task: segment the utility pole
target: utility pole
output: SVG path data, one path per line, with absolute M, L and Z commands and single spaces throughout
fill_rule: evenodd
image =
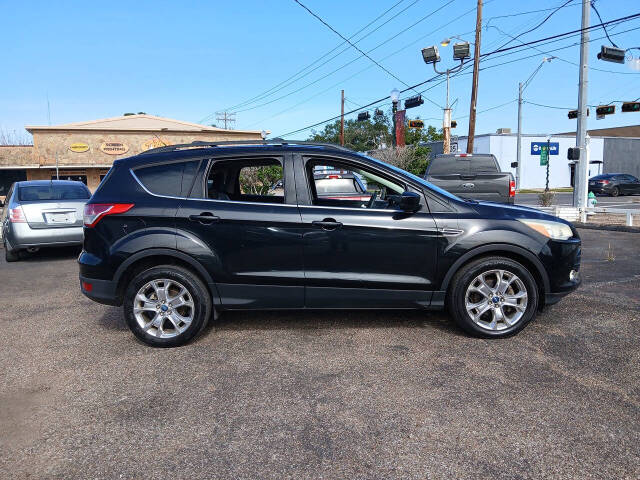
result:
M 450 71 L 447 69 L 446 76 L 446 106 L 443 110 L 443 153 L 446 154 L 450 153 L 451 133 L 451 110 L 449 104 L 449 76 Z
M 520 189 L 521 181 L 522 168 L 521 163 L 521 149 L 522 115 L 522 96 L 523 86 L 522 82 L 519 82 L 518 109 L 518 116 L 517 139 L 517 156 L 516 160 L 517 164 L 516 169 L 516 189 Z
M 479 65 L 479 61 L 481 41 L 482 4 L 482 0 L 477 0 L 477 13 L 475 37 L 474 59 L 473 74 L 469 123 L 469 130 L 467 142 L 467 153 L 473 153 L 473 147 L 475 130 L 476 112 Z
M 580 151 L 577 173 L 575 184 L 573 200 L 573 205 L 579 208 L 581 212 L 581 221 L 586 221 L 587 194 L 588 174 L 588 158 L 586 144 L 587 114 L 587 107 L 588 63 L 589 35 L 588 29 L 590 22 L 590 0 L 582 0 L 581 40 L 580 53 L 579 87 L 578 110 L 576 141 L 576 146 Z
M 216 112 L 216 121 L 223 122 L 225 130 L 229 129 L 233 129 L 231 124 L 235 124 L 236 118 L 236 114 L 225 111 L 223 112 Z
M 340 134 L 340 145 L 344 146 L 344 90 L 341 90 L 341 113 Z

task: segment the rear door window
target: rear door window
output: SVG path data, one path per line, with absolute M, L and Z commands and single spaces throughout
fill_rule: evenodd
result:
M 70 200 L 85 200 L 90 198 L 90 192 L 84 185 L 80 184 L 76 185 L 68 184 L 63 185 L 52 183 L 47 185 L 35 185 L 19 186 L 18 197 L 20 201 L 47 201 Z
M 199 160 L 184 162 L 174 162 L 140 168 L 135 170 L 135 174 L 147 190 L 154 194 L 169 196 L 186 196 L 190 188 L 199 163 Z

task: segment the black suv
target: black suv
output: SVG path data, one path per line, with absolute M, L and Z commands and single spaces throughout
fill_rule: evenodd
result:
M 203 329 L 209 319 L 224 310 L 281 309 L 439 309 L 445 307 L 465 331 L 482 337 L 503 337 L 521 330 L 544 304 L 551 304 L 578 287 L 581 242 L 572 224 L 534 209 L 463 200 L 411 174 L 380 161 L 337 146 L 279 141 L 222 143 L 198 143 L 157 148 L 127 159 L 117 160 L 84 209 L 84 248 L 79 258 L 81 291 L 96 302 L 123 306 L 127 324 L 140 340 L 154 346 L 177 346 L 190 340 Z M 323 172 L 358 179 L 368 194 L 354 197 L 318 195 L 317 182 L 327 179 Z M 282 188 L 271 188 L 281 178 Z

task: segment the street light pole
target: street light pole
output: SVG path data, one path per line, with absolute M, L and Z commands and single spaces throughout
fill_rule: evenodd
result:
M 518 105 L 518 126 L 517 137 L 516 180 L 516 189 L 521 189 L 521 146 L 522 124 L 522 105 L 523 101 L 522 96 L 524 91 L 537 73 L 546 62 L 552 62 L 550 61 L 557 57 L 544 57 L 541 63 L 532 73 L 524 83 L 520 82 L 519 84 Z
M 445 71 L 438 71 L 435 61 L 433 64 L 434 71 L 437 73 L 446 75 L 446 105 L 443 111 L 443 153 L 446 154 L 450 153 L 451 131 L 451 110 L 449 102 L 449 84 L 450 74 L 459 71 L 463 65 L 463 59 L 460 60 L 460 65 L 452 69 L 448 69 Z

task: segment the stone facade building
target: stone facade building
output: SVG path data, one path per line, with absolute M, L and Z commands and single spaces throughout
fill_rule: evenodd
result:
M 25 126 L 26 130 L 33 135 L 33 145 L 23 146 L 0 146 L 0 198 L 3 199 L 11 184 L 17 180 L 53 179 L 57 178 L 83 181 L 93 191 L 116 159 L 131 156 L 159 146 L 204 141 L 258 140 L 262 138 L 260 131 L 228 130 L 144 114 L 137 114 L 112 118 L 52 126 Z

